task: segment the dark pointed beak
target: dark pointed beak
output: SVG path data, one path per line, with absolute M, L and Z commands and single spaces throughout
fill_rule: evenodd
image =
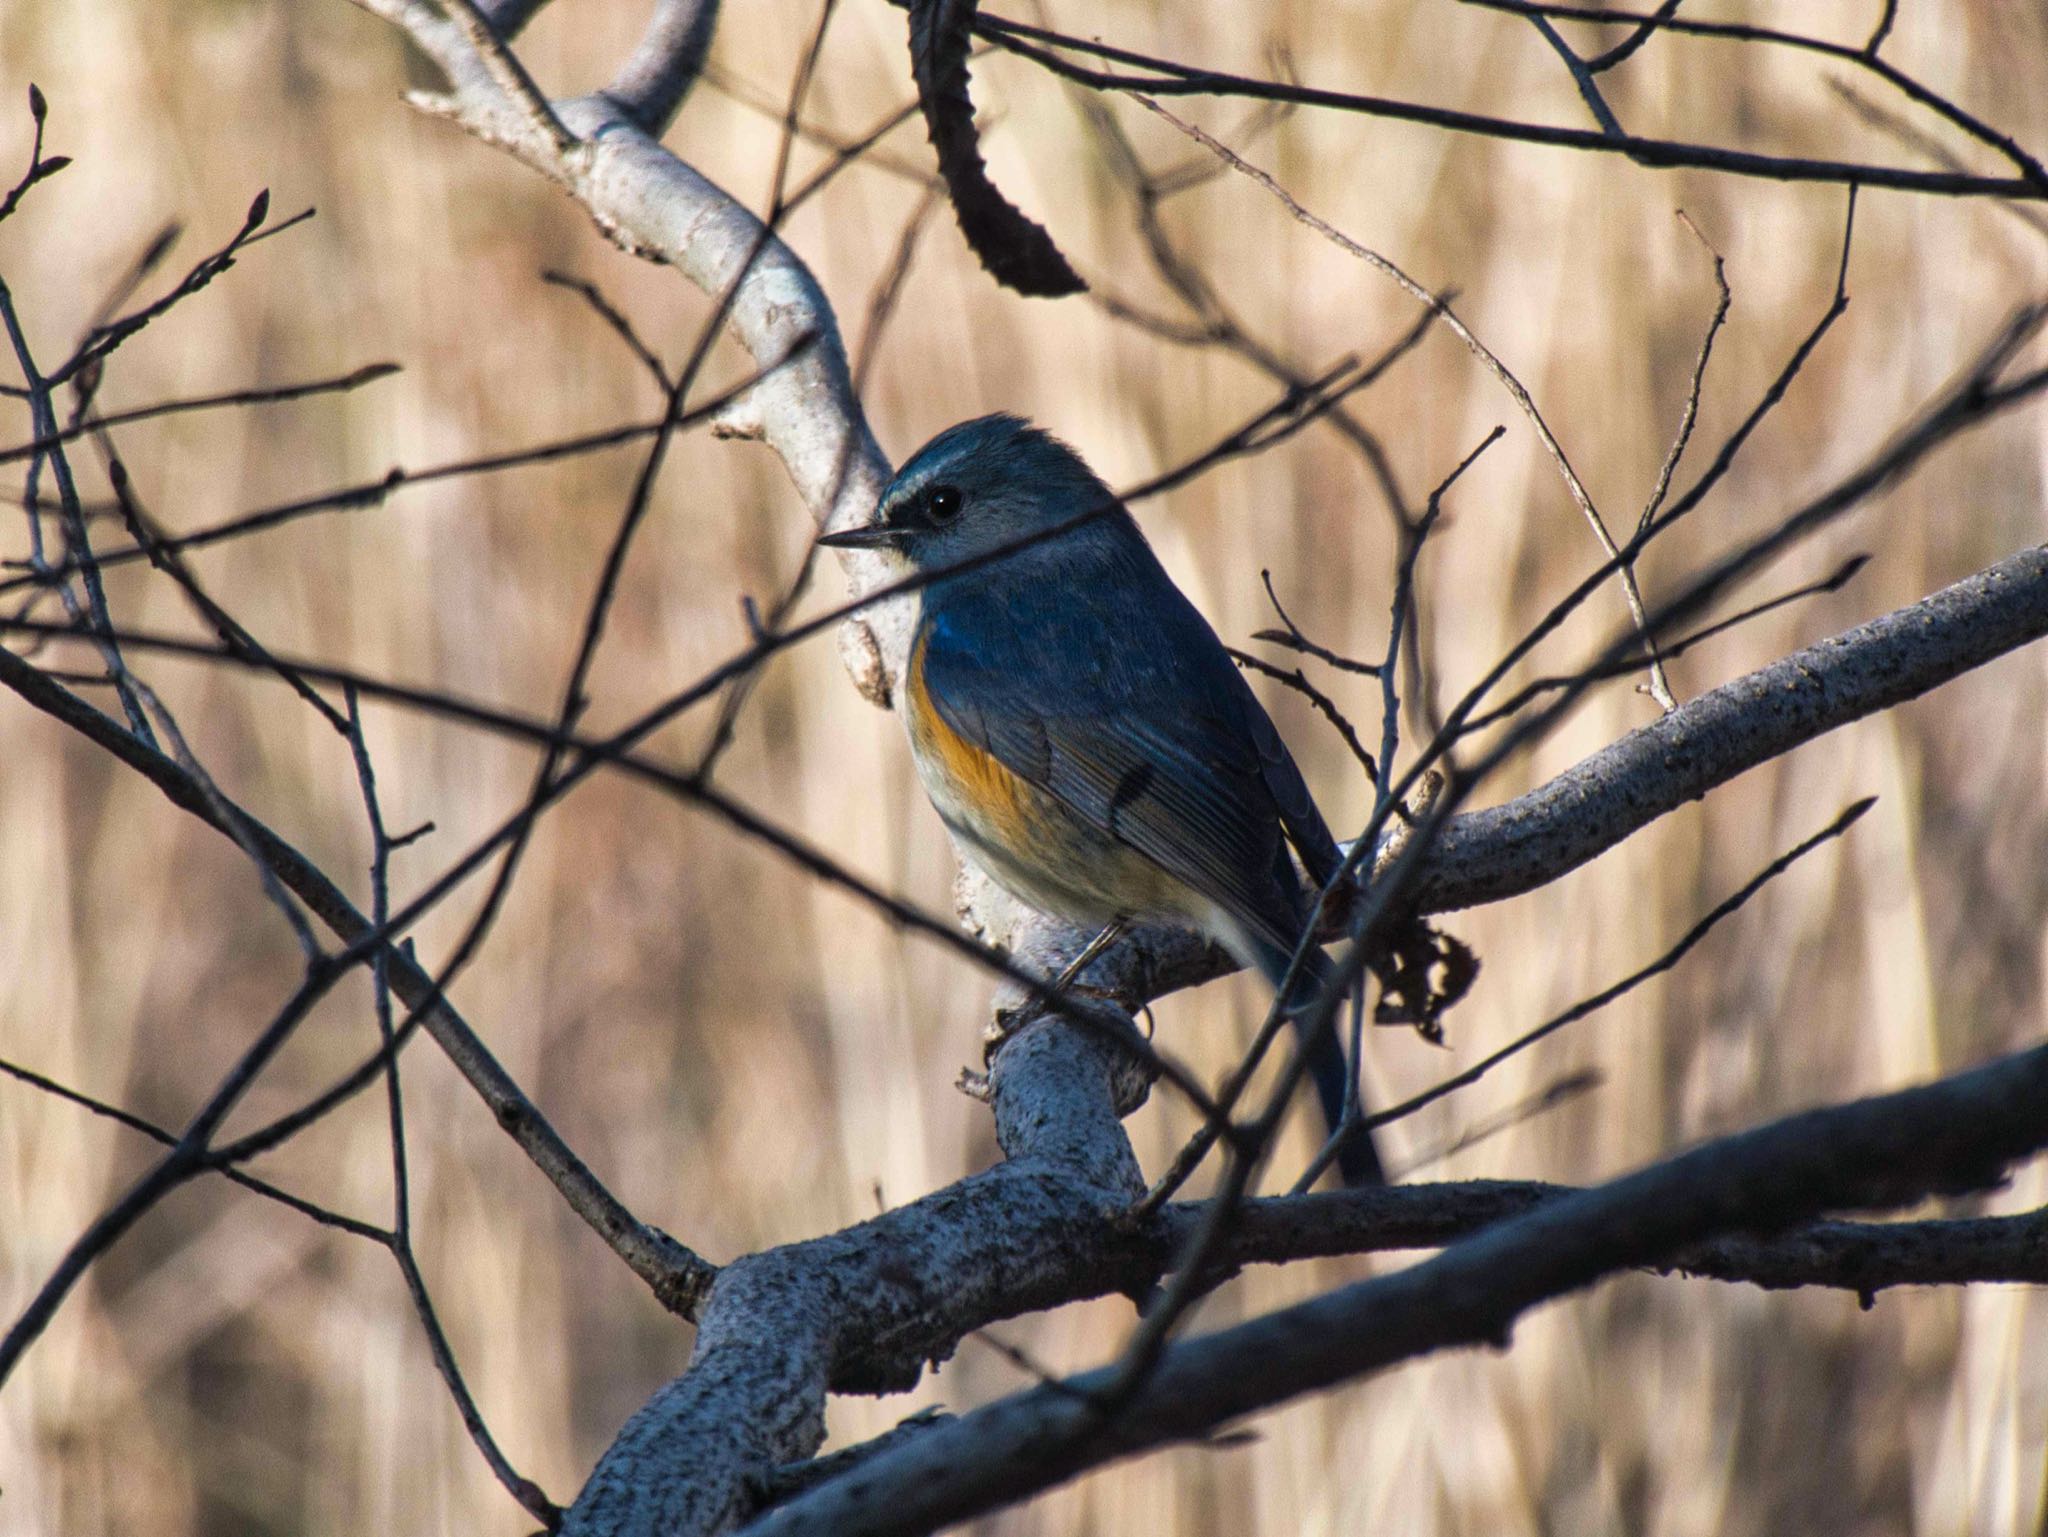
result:
M 873 549 L 893 547 L 900 539 L 902 531 L 882 524 L 864 524 L 821 534 L 816 541 L 821 546 L 842 549 Z

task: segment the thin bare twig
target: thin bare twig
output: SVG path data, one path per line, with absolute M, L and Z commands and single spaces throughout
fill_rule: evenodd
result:
M 2048 199 L 2048 178 L 2028 173 L 2012 178 L 1928 171 L 1876 164 L 1773 155 L 1690 142 L 1523 122 L 1374 96 L 1321 89 L 1201 69 L 985 14 L 978 16 L 976 30 L 1000 46 L 1068 80 L 1100 90 L 1269 101 L 1358 113 L 1507 141 L 1626 155 L 1633 162 L 1655 168 L 1698 167 L 1726 174 L 1788 182 L 1880 187 L 1930 195 L 2035 200 Z M 1078 65 L 1053 49 L 1135 66 L 1149 73 L 1130 76 Z M 1579 14 L 1604 21 L 1647 19 L 1627 13 L 1588 10 Z M 1560 8 L 1545 6 L 1545 14 L 1560 15 Z M 1692 30 L 1674 19 L 1672 30 Z
M 1218 289 L 1175 241 L 1160 213 L 1162 205 L 1185 190 L 1228 172 L 1228 165 L 1198 150 L 1184 166 L 1156 174 L 1145 165 L 1117 118 L 1096 96 L 1082 91 L 1077 100 L 1113 170 L 1132 194 L 1142 235 L 1153 265 L 1166 284 L 1197 317 L 1195 325 L 1184 325 L 1148 313 L 1115 296 L 1089 292 L 1103 312 L 1174 344 L 1224 348 L 1288 387 L 1303 388 L 1307 375 L 1241 322 Z M 1350 411 L 1339 407 L 1326 414 L 1325 422 L 1359 456 L 1378 487 L 1397 528 L 1406 528 L 1411 520 L 1393 464 L 1378 436 Z M 1404 335 L 1384 350 L 1372 368 L 1375 376 L 1383 373 L 1421 344 L 1436 316 L 1425 309 Z M 1255 137 L 1263 122 L 1256 113 L 1245 134 Z M 1207 176 L 1196 175 L 1196 167 L 1206 168 Z
M 543 282 L 577 294 L 618 337 L 665 393 L 673 390 L 673 383 L 660 359 L 642 339 L 627 317 L 610 302 L 595 283 L 554 269 L 544 269 L 541 274 Z
M 1225 1183 L 1244 1195 L 1255 1164 L 1268 1149 L 1308 1061 L 1312 1030 L 1303 1030 L 1265 1110 L 1249 1127 L 1235 1127 L 1230 1120 L 1237 1102 L 1278 1037 L 1287 1012 L 1281 1006 L 1309 950 L 1320 942 L 1322 925 L 1336 891 L 1347 884 L 1363 850 L 1375 845 L 1399 788 L 1393 782 L 1393 759 L 1398 747 L 1398 701 L 1392 686 L 1401 634 L 1410 610 L 1414 568 L 1424 540 L 1440 514 L 1443 495 L 1503 433 L 1498 426 L 1439 484 L 1407 539 L 1397 577 L 1387 656 L 1375 670 L 1382 681 L 1384 710 L 1382 753 L 1373 773 L 1377 798 L 1372 819 L 1338 872 L 1324 885 L 1263 1023 L 1216 1097 L 1219 1112 L 1198 1128 L 1136 1208 L 1140 1213 L 1154 1211 L 1181 1186 L 1219 1138 L 1228 1134 L 1245 1168 L 1226 1170 Z M 1319 1010 L 1324 1016 L 1315 1029 L 1330 1029 L 1329 1015 L 1337 999 L 1350 993 L 1362 972 L 1326 992 Z M 1225 1211 L 1199 1241 L 1212 1247 L 1227 1237 L 1229 1217 Z M 1321 1172 L 1340 1147 L 1336 1128 L 1305 1182 Z M 1357 1054 L 1354 1046 L 1345 1118 L 1357 1113 Z M 1144 1348 L 1155 1353 L 1163 1341 L 1163 1328 Z M 1172 1305 L 1183 1308 L 1193 1300 L 1193 1293 L 1182 1293 Z M 1273 602 L 1292 632 L 1298 634 L 1275 595 Z M 1127 1388 L 1137 1377 L 1124 1379 Z
M 101 365 L 122 345 L 181 303 L 194 296 L 235 265 L 241 251 L 294 228 L 315 216 L 311 207 L 275 224 L 269 224 L 269 195 L 267 190 L 258 193 L 248 208 L 242 225 L 225 244 L 199 261 L 163 296 L 130 315 L 95 326 L 65 363 L 51 374 L 47 383 L 54 389 Z M 147 270 L 138 262 L 138 271 Z M 152 261 L 146 252 L 144 262 Z
M 1380 758 L 1381 770 L 1376 786 L 1376 812 L 1382 817 L 1392 809 L 1395 788 L 1391 778 L 1398 746 L 1400 705 L 1395 682 L 1402 638 L 1415 607 L 1415 572 L 1424 543 L 1441 515 L 1443 499 L 1468 470 L 1489 449 L 1504 436 L 1505 429 L 1497 425 L 1432 490 L 1423 514 L 1405 541 L 1397 573 L 1390 615 L 1387 653 L 1377 669 L 1383 696 L 1383 738 Z
M 94 555 L 68 458 L 61 444 L 32 456 L 24 501 L 34 504 L 41 465 L 49 463 L 57 486 L 66 551 L 65 568 L 79 572 L 85 597 L 81 602 L 69 585 L 43 557 L 40 522 L 30 516 L 31 564 L 38 586 L 55 580 L 59 596 L 75 628 L 100 631 L 108 637 L 95 642 L 131 730 L 141 741 L 155 746 L 153 728 L 115 641 L 110 638 L 112 626 L 98 562 Z M 32 433 L 37 440 L 59 435 L 53 396 L 55 381 L 40 374 L 6 283 L 0 280 L 0 323 L 4 323 L 28 392 Z
M 387 955 L 381 948 L 371 960 L 374 1014 L 380 1042 L 386 1053 L 387 1118 L 392 1161 L 394 1218 L 387 1243 L 427 1339 L 430 1355 L 476 1448 L 492 1473 L 521 1506 L 552 1531 L 558 1525 L 562 1511 L 539 1486 L 512 1467 L 487 1425 L 456 1360 L 413 1248 L 409 1165 L 402 1084 L 393 1017 Z M 345 689 L 347 737 L 372 841 L 372 923 L 382 930 L 390 921 L 389 862 L 394 846 L 385 826 L 373 760 L 366 739 L 357 691 Z
M 1882 58 L 1877 54 L 1894 20 L 1896 0 L 1886 0 L 1886 10 L 1870 40 L 1860 48 L 1818 37 L 1745 23 L 1678 18 L 1670 0 L 1652 15 L 1563 4 L 1534 4 L 1527 0 L 1462 0 L 1468 4 L 1524 16 L 1537 15 L 1564 20 L 1636 25 L 1638 38 L 1661 31 L 1679 35 L 1782 47 L 1831 58 L 1874 74 L 1902 94 L 2001 155 L 2019 171 L 2023 184 L 2048 193 L 2048 168 L 2012 138 Z M 1968 175 L 1952 156 L 1943 155 L 1955 177 Z M 1861 184 L 1861 178 L 1843 177 L 1849 185 Z
M 1253 638 L 1285 647 L 1298 653 L 1314 657 L 1340 671 L 1368 677 L 1378 677 L 1380 665 L 1360 661 L 1340 654 L 1310 639 L 1293 620 L 1277 596 L 1269 570 L 1263 568 L 1260 574 L 1269 602 L 1285 628 L 1277 630 L 1269 629 L 1254 632 Z
M 94 553 L 93 562 L 102 569 L 151 558 L 154 553 L 178 553 L 203 548 L 329 511 L 356 511 L 378 507 L 401 488 L 537 465 L 626 445 L 661 433 L 666 417 L 549 441 L 529 448 L 442 462 L 413 471 L 397 464 L 380 476 L 316 495 L 268 506 L 180 534 L 160 536 L 149 549 L 136 545 Z M 715 419 L 749 388 L 801 359 L 809 343 L 804 342 L 764 370 L 758 371 L 675 419 L 675 429 L 684 430 Z M 82 564 L 65 561 L 0 581 L 0 594 L 41 586 L 84 569 Z M 9 561 L 0 564 L 20 566 L 23 562 Z
M 1675 705 L 1647 627 L 1647 616 L 1634 576 L 1632 560 L 1623 557 L 1604 520 L 1534 400 L 1522 383 L 1458 316 L 1446 300 L 1424 287 L 1389 259 L 1355 241 L 1308 210 L 1272 177 L 1197 127 L 1140 94 L 1132 98 L 1272 194 L 1295 219 L 1394 282 L 1442 321 L 1498 381 L 1530 424 L 1615 569 L 1647 653 L 1652 697 L 1667 711 Z
M 1631 547 L 1637 547 L 1684 517 L 1701 503 L 1730 470 L 1751 436 L 1782 400 L 1815 349 L 1849 307 L 1847 273 L 1853 248 L 1858 192 L 1853 186 L 1846 196 L 1835 286 L 1828 307 L 1804 336 L 1747 415 L 1723 442 L 1708 466 L 1675 503 L 1655 517 L 1632 538 Z
M 1403 542 L 1390 614 L 1388 648 L 1379 670 L 1382 693 L 1383 730 L 1380 769 L 1375 778 L 1375 804 L 1366 837 L 1380 837 L 1373 827 L 1387 827 L 1396 807 L 1395 763 L 1399 744 L 1400 701 L 1396 688 L 1401 643 L 1415 606 L 1415 571 L 1424 544 L 1441 516 L 1443 499 L 1476 460 L 1505 434 L 1498 424 L 1433 490 L 1424 511 Z M 1343 1114 L 1293 1186 L 1295 1192 L 1306 1191 L 1338 1157 L 1350 1137 L 1365 1134 L 1363 1105 L 1356 1087 L 1362 1064 L 1365 971 L 1358 969 L 1352 984 L 1353 1027 L 1348 1089 Z M 1328 898 L 1319 899 L 1319 911 Z
M 4 220 L 14 212 L 27 192 L 40 182 L 62 171 L 72 162 L 69 156 L 44 157 L 42 153 L 47 112 L 47 103 L 42 91 L 31 82 L 27 91 L 33 127 L 33 136 L 29 163 L 21 178 L 0 202 L 0 222 Z
M 1683 0 L 1663 0 L 1652 16 L 1637 24 L 1635 30 L 1619 43 L 1587 61 L 1587 68 L 1596 75 L 1611 70 L 1631 57 L 1658 33 L 1660 22 L 1667 20 L 1677 12 Z
M 1594 69 L 1565 40 L 1546 16 L 1540 13 L 1527 13 L 1532 26 L 1565 64 L 1583 101 L 1603 132 L 1611 139 L 1620 140 L 1627 138 L 1627 132 L 1601 92 Z
M 257 1076 L 343 972 L 342 964 L 331 956 L 315 959 L 294 991 L 225 1076 L 170 1149 L 73 1243 L 0 1340 L 0 1384 L 6 1379 L 92 1264 L 167 1193 L 205 1170 L 204 1157 L 211 1136 Z
M 400 371 L 400 364 L 380 361 L 343 375 L 292 385 L 254 388 L 158 402 L 148 406 L 95 415 L 89 420 L 66 426 L 51 438 L 38 439 L 9 448 L 0 448 L 0 464 L 33 457 L 94 431 L 182 413 L 229 407 L 287 402 L 330 393 L 351 391 Z
M 1876 802 L 1868 797 L 1850 805 L 1830 824 L 1769 863 L 1740 888 L 1699 919 L 1675 944 L 1653 961 L 1568 1008 L 1481 1059 L 1471 1067 L 1407 1099 L 1363 1118 L 1361 1132 L 1392 1124 L 1483 1078 L 1494 1068 L 1569 1025 L 1592 1014 L 1646 982 L 1673 969 L 1723 920 L 1737 911 L 1769 883 L 1810 852 L 1846 833 Z
M 1836 592 L 1853 579 L 1870 560 L 1868 553 L 1852 554 L 1826 576 L 1765 599 L 1676 640 L 1661 643 L 1666 660 L 1675 659 L 1699 645 L 1752 620 L 1809 597 Z M 1569 675 L 1552 675 L 1535 679 L 1498 706 L 1470 715 L 1457 730 L 1459 735 L 1471 734 L 1513 716 L 1539 696 L 1576 685 L 1590 675 L 1586 668 Z M 1633 664 L 1592 670 L 1591 675 L 1606 678 L 1623 676 L 1634 670 Z
M 192 752 L 175 719 L 149 686 L 131 676 L 130 683 L 167 743 L 170 756 L 199 789 L 227 834 L 243 849 L 268 899 L 284 918 L 296 939 L 310 975 L 327 959 L 305 913 L 271 867 L 248 822 L 220 790 Z
M 341 714 L 304 677 L 272 656 L 253 635 L 212 598 L 178 553 L 161 549 L 162 539 L 139 502 L 125 466 L 110 437 L 89 415 L 83 425 L 95 429 L 95 442 L 100 451 L 127 531 L 135 544 L 146 551 L 153 566 L 171 577 L 226 649 L 248 657 L 278 675 L 337 732 L 346 734 L 346 723 Z
M 852 389 L 857 396 L 863 394 L 889 323 L 895 313 L 906 286 L 918 246 L 942 197 L 941 187 L 928 186 L 902 228 L 892 257 L 871 293 L 852 371 Z
M 175 1147 L 179 1137 L 153 1121 L 76 1089 L 12 1061 L 0 1057 L 0 1072 L 50 1097 L 67 1102 L 137 1132 L 166 1147 Z M 385 1246 L 389 1242 L 388 1231 L 307 1200 L 241 1169 L 225 1168 L 216 1171 L 240 1186 L 326 1226 Z
M 1732 293 L 1726 278 L 1724 258 L 1682 208 L 1676 215 L 1711 258 L 1718 296 L 1716 306 L 1697 353 L 1685 402 L 1675 436 L 1661 464 L 1652 491 L 1636 526 L 1639 535 L 1655 518 L 1669 490 L 1672 478 L 1689 444 L 1696 423 L 1705 377 L 1715 342 L 1732 304 Z
M 1963 172 L 1967 167 L 1958 155 L 1934 135 L 1908 119 L 1905 114 L 1872 100 L 1847 80 L 1831 77 L 1827 83 L 1829 89 L 1861 122 L 1951 171 Z M 2048 213 L 2038 204 L 2004 202 L 1995 206 L 2039 232 L 2048 233 Z
M 1585 1069 L 1563 1074 L 1538 1089 L 1477 1120 L 1441 1144 L 1415 1154 L 1399 1170 L 1395 1180 L 1406 1181 L 1411 1175 L 1547 1114 L 1574 1099 L 1605 1086 L 1606 1075 L 1595 1069 Z
M 132 299 L 142 284 L 167 258 L 184 232 L 182 221 L 171 220 L 162 225 L 103 297 L 84 329 L 76 350 L 81 350 L 96 336 L 102 333 L 118 314 Z
M 924 188 L 944 185 L 925 164 L 877 148 L 879 141 L 896 128 L 920 117 L 920 104 L 914 98 L 878 119 L 867 131 L 847 137 L 809 122 L 798 122 L 797 133 L 805 141 L 833 151 L 835 159 L 857 160 Z M 751 112 L 779 121 L 786 109 L 786 96 L 777 96 L 709 66 L 702 77 L 709 87 Z
M 1375 761 L 1360 739 L 1354 726 L 1330 697 L 1310 683 L 1301 669 L 1283 669 L 1233 647 L 1226 646 L 1225 651 L 1236 664 L 1270 678 L 1305 697 L 1332 725 L 1369 778 L 1377 778 L 1378 770 Z

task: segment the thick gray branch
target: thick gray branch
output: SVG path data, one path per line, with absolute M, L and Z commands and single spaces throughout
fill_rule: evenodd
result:
M 1073 1293 L 1072 1258 L 1099 1243 L 1115 1214 L 1143 1192 L 1111 1091 L 1122 1071 L 1106 1047 L 1064 1028 L 1043 1023 L 1024 1030 L 994 1063 L 998 1106 L 1029 1107 L 998 1119 L 1007 1161 L 909 1206 L 825 1238 L 736 1260 L 721 1272 L 702 1314 L 690 1368 L 627 1422 L 564 1522 L 563 1533 L 708 1533 L 726 1530 L 756 1507 L 759 1487 L 776 1467 L 810 1456 L 821 1441 L 827 1387 L 898 1392 L 914 1384 L 926 1360 L 950 1355 L 963 1317 L 995 1318 L 1051 1304 Z
M 1833 1207 L 1891 1205 L 1930 1191 L 1981 1186 L 2048 1141 L 2048 1048 L 2039 1048 L 1931 1085 L 1799 1115 L 1716 1142 L 1489 1228 L 1428 1261 L 1169 1348 L 1146 1383 L 1113 1411 L 1090 1398 L 1111 1380 L 1112 1368 L 1014 1396 L 940 1426 L 775 1510 L 747 1530 L 761 1536 L 910 1537 L 1027 1496 L 1096 1466 L 1153 1447 L 1204 1435 L 1240 1416 L 1450 1346 L 1505 1343 L 1520 1313 L 1626 1267 L 1657 1264 L 1720 1232 L 1796 1222 Z
M 1077 1062 L 1055 1027 L 1036 1026 L 996 1058 L 998 1104 L 1042 1107 L 1029 1125 L 1004 1128 L 1012 1161 L 847 1232 L 733 1262 L 714 1287 L 691 1368 L 634 1417 L 606 1456 L 564 1530 L 573 1533 L 721 1532 L 745 1517 L 774 1470 L 807 1455 L 820 1442 L 825 1392 L 900 1390 L 974 1328 L 1086 1298 L 1143 1291 L 1159 1282 L 1205 1211 L 1198 1202 L 1170 1207 L 1146 1224 L 1125 1224 L 1115 1215 L 1137 1184 L 1119 1137 L 1085 1141 L 1085 1129 L 1113 1118 L 1115 1106 L 1100 1090 L 1111 1068 L 1106 1058 Z M 1824 1285 L 1870 1294 L 1888 1287 L 1973 1280 L 2048 1281 L 2048 1219 L 2038 1214 L 1960 1222 L 1822 1223 L 1772 1239 L 1732 1238 L 1616 1260 L 1610 1268 L 1648 1262 L 1678 1273 L 1773 1287 Z M 1585 1198 L 1586 1192 L 1538 1183 L 1481 1181 L 1249 1201 L 1218 1260 L 1227 1267 L 1442 1245 Z M 1937 1148 L 1899 1178 L 1941 1185 L 1945 1154 Z M 1849 1199 L 1867 1199 L 1867 1172 L 1844 1162 Z
M 2048 545 L 2020 552 L 1925 599 L 1817 644 L 1708 693 L 1615 742 L 1533 792 L 1503 805 L 1453 818 L 1432 851 L 1419 887 L 1423 910 L 1440 911 L 1501 900 L 1547 884 L 1626 839 L 1645 825 L 1747 771 L 1831 730 L 1904 702 L 2048 633 Z

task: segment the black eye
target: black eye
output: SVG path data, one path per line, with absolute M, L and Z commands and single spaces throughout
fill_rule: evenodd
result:
M 930 521 L 935 525 L 949 523 L 959 515 L 963 504 L 963 499 L 959 489 L 949 486 L 939 486 L 931 490 L 927 495 L 926 510 Z

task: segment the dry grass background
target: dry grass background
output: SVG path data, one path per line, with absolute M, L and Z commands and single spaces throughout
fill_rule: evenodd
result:
M 178 528 L 343 481 L 606 424 L 655 407 L 626 355 L 540 268 L 594 276 L 672 354 L 708 309 L 673 277 L 611 251 L 570 204 L 498 155 L 398 103 L 408 64 L 392 35 L 339 0 L 14 1 L 0 11 L 5 164 L 26 154 L 28 80 L 51 97 L 53 147 L 79 159 L 0 231 L 0 263 L 48 359 L 162 220 L 188 221 L 188 255 L 231 232 L 256 187 L 321 212 L 119 355 L 111 406 L 398 359 L 404 375 L 348 399 L 153 423 L 123 438 L 143 496 Z M 1451 920 L 1487 963 L 1443 1053 L 1391 1032 L 1372 1043 L 1378 1092 L 1415 1089 L 1654 954 L 1771 855 L 1869 792 L 1877 814 L 1769 890 L 1666 982 L 1647 987 L 1388 1139 L 1403 1164 L 1568 1069 L 1598 1068 L 1603 1087 L 1425 1172 L 1588 1180 L 1793 1107 L 1922 1079 L 2040 1036 L 2048 882 L 2048 656 L 2037 649 L 1755 773 L 1536 896 Z M 1155 1456 L 986 1523 L 990 1533 L 2007 1533 L 2039 1527 L 2048 1432 L 2048 1308 L 2015 1287 L 1855 1300 L 1635 1277 L 1529 1320 L 1506 1355 L 1452 1355 L 1264 1417 L 1250 1446 Z M 949 1181 L 992 1156 L 986 1113 L 949 1086 L 976 1050 L 985 979 L 703 820 L 626 785 L 597 783 L 550 819 L 460 1005 L 576 1147 L 638 1212 L 716 1257 L 833 1228 Z M 0 1533 L 524 1532 L 469 1447 L 385 1256 L 220 1185 L 177 1194 L 96 1271 L 0 1398 Z M 1669 437 L 1713 294 L 1706 259 L 1672 214 L 1683 206 L 1726 253 L 1736 304 L 1703 402 L 1702 443 L 1726 433 L 1828 299 L 1842 194 L 1680 173 L 1331 115 L 1298 115 L 1251 150 L 1317 212 L 1439 285 L 1530 386 L 1610 517 L 1632 519 Z M 0 1053 L 160 1118 L 177 1121 L 290 987 L 291 943 L 230 847 L 41 716 L 0 699 Z M 205 555 L 214 590 L 271 646 L 551 709 L 635 454 L 419 489 Z M 467 1375 L 516 1466 L 566 1500 L 623 1418 L 685 1361 L 689 1340 L 563 1208 L 430 1047 L 409 1056 L 421 1255 Z M 1020 302 L 989 285 L 942 216 L 927 232 L 867 403 L 892 454 L 963 415 L 1021 408 L 1071 438 L 1116 482 L 1194 451 L 1271 393 L 1240 361 L 1170 348 L 1079 303 Z M 1863 204 L 1846 317 L 1715 502 L 1645 565 L 1649 593 L 1859 459 L 2048 273 L 2048 240 L 1996 207 L 1873 194 Z M 1439 333 L 1360 404 L 1418 497 L 1497 421 L 1511 432 L 1460 488 L 1420 584 L 1430 675 L 1459 688 L 1596 554 L 1554 474 L 1499 389 Z M 1140 510 L 1162 556 L 1229 640 L 1263 624 L 1262 565 L 1310 633 L 1353 653 L 1384 644 L 1389 524 L 1339 439 L 1314 432 Z M 1307 80 L 1570 123 L 1581 117 L 1563 70 L 1526 25 L 1447 3 L 1125 4 L 1052 18 L 1184 58 L 1255 70 L 1277 42 Z M 683 682 L 744 640 L 737 599 L 786 581 L 808 530 L 777 462 L 763 448 L 689 439 L 671 461 L 596 680 L 600 724 Z M 1674 666 L 1688 694 L 2042 539 L 2048 435 L 2039 412 L 1986 429 L 1773 573 L 1787 586 L 1861 548 L 1877 557 L 1848 591 L 1756 622 Z M 726 781 L 890 887 L 944 909 L 952 859 L 890 719 L 858 701 L 824 643 L 779 660 L 748 712 Z M 1231 177 L 1177 201 L 1171 222 L 1256 332 L 1305 366 L 1384 344 L 1413 318 L 1409 302 Z M 367 842 L 344 746 L 275 685 L 151 659 L 145 666 L 219 780 L 361 893 Z M 1608 79 L 1632 127 L 1796 152 L 1903 155 L 1844 114 L 1816 60 L 1663 39 Z M 1073 101 L 1029 64 L 993 59 L 978 70 L 995 174 L 1106 288 L 1168 308 Z M 147 1153 L 127 1132 L 0 1082 L 0 1298 L 11 1312 Z M 2048 147 L 2048 21 L 2012 0 L 1907 4 L 1887 54 L 2039 148 Z M 399 867 L 413 888 L 525 793 L 524 751 L 382 709 L 370 721 L 392 825 L 438 824 Z M 879 165 L 846 174 L 790 231 L 854 332 L 921 186 Z M 833 29 L 813 110 L 853 131 L 906 92 L 901 13 L 851 0 Z M 293 1187 L 381 1221 L 389 1183 L 382 1110 L 369 1095 L 264 1170 Z M 551 90 L 589 88 L 629 43 L 643 8 L 557 0 L 522 51 Z M 707 88 L 669 136 L 680 152 L 758 203 L 773 150 L 764 119 Z M 779 0 L 729 8 L 714 60 L 729 78 L 780 96 L 815 12 Z M 974 1340 L 909 1399 L 834 1402 L 834 1438 L 860 1439 L 924 1403 L 971 1404 L 1021 1385 L 1014 1366 Z M 248 1111 L 282 1107 L 362 1053 L 374 1030 L 361 988 L 329 1000 Z M 1158 1026 L 1183 1055 L 1218 1069 L 1254 1019 L 1256 991 L 1239 982 L 1163 1002 Z M 1649 702 L 1618 684 L 1492 789 L 1505 797 L 1648 718 Z M 1284 696 L 1274 706 L 1335 824 L 1356 827 L 1367 791 L 1329 730 Z M 998 1330 L 1055 1369 L 1100 1360 L 1129 1318 L 1106 1302 Z M 1256 1275 L 1207 1304 L 1211 1324 L 1362 1272 L 1363 1261 Z M 1706 8 L 1861 41 L 1875 3 Z M 176 594 L 129 571 L 111 582 L 117 614 L 140 626 L 185 624 Z M 1163 1094 L 1132 1125 L 1155 1168 L 1190 1120 Z M 1612 592 L 1543 657 L 1564 666 L 1618 621 Z M 1117 111 L 1158 164 L 1186 149 L 1127 103 Z M 2015 1210 L 2048 1198 L 2038 1167 L 1983 1207 Z M 423 954 L 442 953 L 466 915 L 460 902 L 423 926 Z M 928 159 L 914 127 L 889 142 L 911 168 Z

